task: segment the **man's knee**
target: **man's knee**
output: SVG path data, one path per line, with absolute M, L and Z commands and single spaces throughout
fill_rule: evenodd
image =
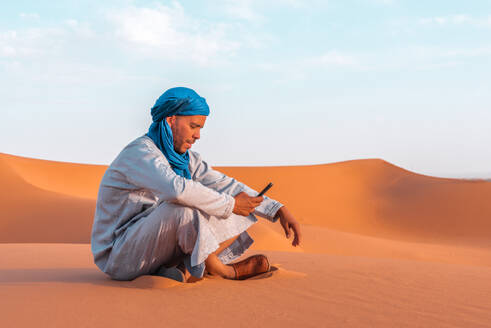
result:
M 179 247 L 184 254 L 190 254 L 192 251 L 196 242 L 199 222 L 199 211 L 197 209 L 179 204 L 171 203 L 162 203 L 157 210 L 159 219 L 168 224 L 175 225 L 176 229 L 175 237 Z
M 143 218 L 126 232 L 124 243 L 117 246 L 121 249 L 112 253 L 111 264 L 107 269 L 106 273 L 116 280 L 130 280 L 139 275 L 148 273 L 156 265 L 164 264 L 173 259 L 179 252 L 176 247 L 180 248 L 183 253 L 187 254 L 192 252 L 197 235 L 194 225 L 195 209 L 177 204 L 167 203 L 161 203 L 148 217 Z M 138 267 L 137 262 L 143 267 Z
M 152 214 L 159 218 L 162 221 L 171 221 L 178 225 L 182 224 L 183 221 L 192 220 L 190 219 L 194 216 L 193 212 L 197 210 L 196 209 L 186 206 L 178 204 L 170 203 L 163 202 L 156 208 Z
M 176 209 L 178 216 L 178 226 L 176 236 L 178 245 L 181 250 L 184 254 L 191 254 L 194 248 L 197 238 L 199 222 L 199 210 L 189 207 L 184 206 L 180 206 Z

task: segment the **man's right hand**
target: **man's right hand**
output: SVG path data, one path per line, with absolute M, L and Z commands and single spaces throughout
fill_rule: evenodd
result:
M 252 197 L 245 193 L 246 192 L 241 192 L 234 197 L 235 199 L 235 203 L 233 211 L 233 213 L 239 215 L 243 216 L 247 216 L 253 212 L 254 212 L 255 208 L 260 205 L 264 198 L 265 197 Z

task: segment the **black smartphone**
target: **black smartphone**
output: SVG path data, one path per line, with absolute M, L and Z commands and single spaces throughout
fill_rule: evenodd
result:
M 270 182 L 257 196 L 258 197 L 263 196 L 273 185 L 274 184 Z

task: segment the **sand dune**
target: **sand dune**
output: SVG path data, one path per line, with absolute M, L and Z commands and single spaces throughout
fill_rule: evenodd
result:
M 269 192 L 270 196 L 286 204 L 303 224 L 325 227 L 336 230 L 389 239 L 431 243 L 456 243 L 488 247 L 491 228 L 491 182 L 482 180 L 465 180 L 436 178 L 412 173 L 381 160 L 372 159 L 311 166 L 283 167 L 218 167 L 217 169 L 246 183 L 256 189 L 261 189 L 270 180 L 276 185 Z M 63 203 L 68 202 L 66 208 L 80 208 L 85 206 L 85 211 L 75 211 L 69 214 L 60 214 L 61 209 L 44 201 L 38 206 L 28 206 L 17 210 L 16 216 L 21 216 L 33 209 L 44 211 L 42 217 L 51 216 L 66 222 L 83 222 L 85 228 L 92 218 L 86 214 L 93 211 L 99 183 L 106 166 L 74 164 L 39 160 L 0 154 L 0 164 L 2 168 L 1 179 L 14 187 L 16 194 L 3 190 L 2 205 L 18 204 L 17 198 L 23 193 L 37 200 L 45 198 L 52 199 L 63 196 Z M 69 242 L 64 236 L 70 231 L 59 228 L 58 232 L 64 239 L 57 239 L 54 232 L 44 239 L 29 240 L 24 238 L 19 242 Z M 89 242 L 87 228 L 78 230 L 77 242 Z M 21 231 L 11 231 L 9 240 L 0 235 L 1 241 L 16 242 L 14 237 L 22 235 Z M 21 221 L 6 219 L 1 223 L 22 229 Z
M 266 253 L 277 268 L 270 277 L 240 282 L 209 278 L 194 284 L 182 284 L 160 277 L 143 276 L 130 282 L 111 281 L 94 266 L 90 251 L 90 232 L 99 182 L 105 170 L 105 166 L 53 162 L 0 154 L 1 207 L 0 232 L 0 327 L 47 326 L 133 326 L 137 325 L 194 326 L 206 324 L 218 327 L 233 326 L 398 327 L 491 327 L 491 227 L 491 182 L 436 178 L 413 173 L 381 160 L 358 160 L 324 165 L 289 167 L 224 167 L 216 168 L 259 190 L 270 180 L 276 185 L 268 194 L 286 204 L 302 223 L 304 238 L 302 246 L 294 249 L 284 237 L 281 226 L 262 220 L 249 230 L 255 240 L 251 253 Z
M 90 233 L 95 207 L 95 200 L 74 197 L 41 189 L 28 183 L 7 164 L 0 159 L 0 180 L 3 186 L 0 190 L 0 205 L 2 209 L 2 216 L 0 220 L 0 242 L 52 242 L 87 243 L 90 239 Z
M 14 171 L 17 176 L 22 178 L 26 182 L 40 189 L 76 197 L 81 198 L 96 199 L 99 183 L 107 167 L 103 165 L 92 165 L 50 161 L 28 158 L 0 153 L 0 161 L 8 165 Z
M 327 227 L 336 230 L 391 239 L 432 243 L 455 243 L 476 244 L 489 246 L 489 239 L 491 228 L 491 183 L 483 180 L 474 181 L 436 178 L 412 173 L 381 160 L 374 159 L 353 161 L 316 166 L 243 168 L 229 167 L 218 169 L 258 189 L 265 185 L 265 181 L 273 181 L 276 185 L 271 190 L 270 196 L 288 205 L 304 224 Z

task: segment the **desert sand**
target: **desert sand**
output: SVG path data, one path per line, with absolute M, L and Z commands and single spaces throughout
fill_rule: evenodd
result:
M 491 327 L 491 182 L 482 180 L 443 179 L 413 173 L 379 159 L 357 160 L 323 165 L 279 167 L 221 167 L 215 168 L 259 190 L 271 180 L 275 185 L 267 194 L 287 205 L 301 223 L 304 237 L 301 247 L 293 248 L 285 237 L 280 226 L 261 219 L 250 231 L 256 242 L 246 256 L 257 253 L 267 254 L 276 269 L 269 277 L 239 281 L 210 278 L 191 284 L 179 283 L 162 277 L 144 276 L 129 282 L 112 281 L 93 264 L 90 248 L 90 234 L 99 182 L 107 166 L 65 163 L 19 157 L 0 153 L 0 203 L 2 210 L 0 221 L 0 327 L 192 327 L 199 326 L 228 327 L 232 326 L 303 327 Z

